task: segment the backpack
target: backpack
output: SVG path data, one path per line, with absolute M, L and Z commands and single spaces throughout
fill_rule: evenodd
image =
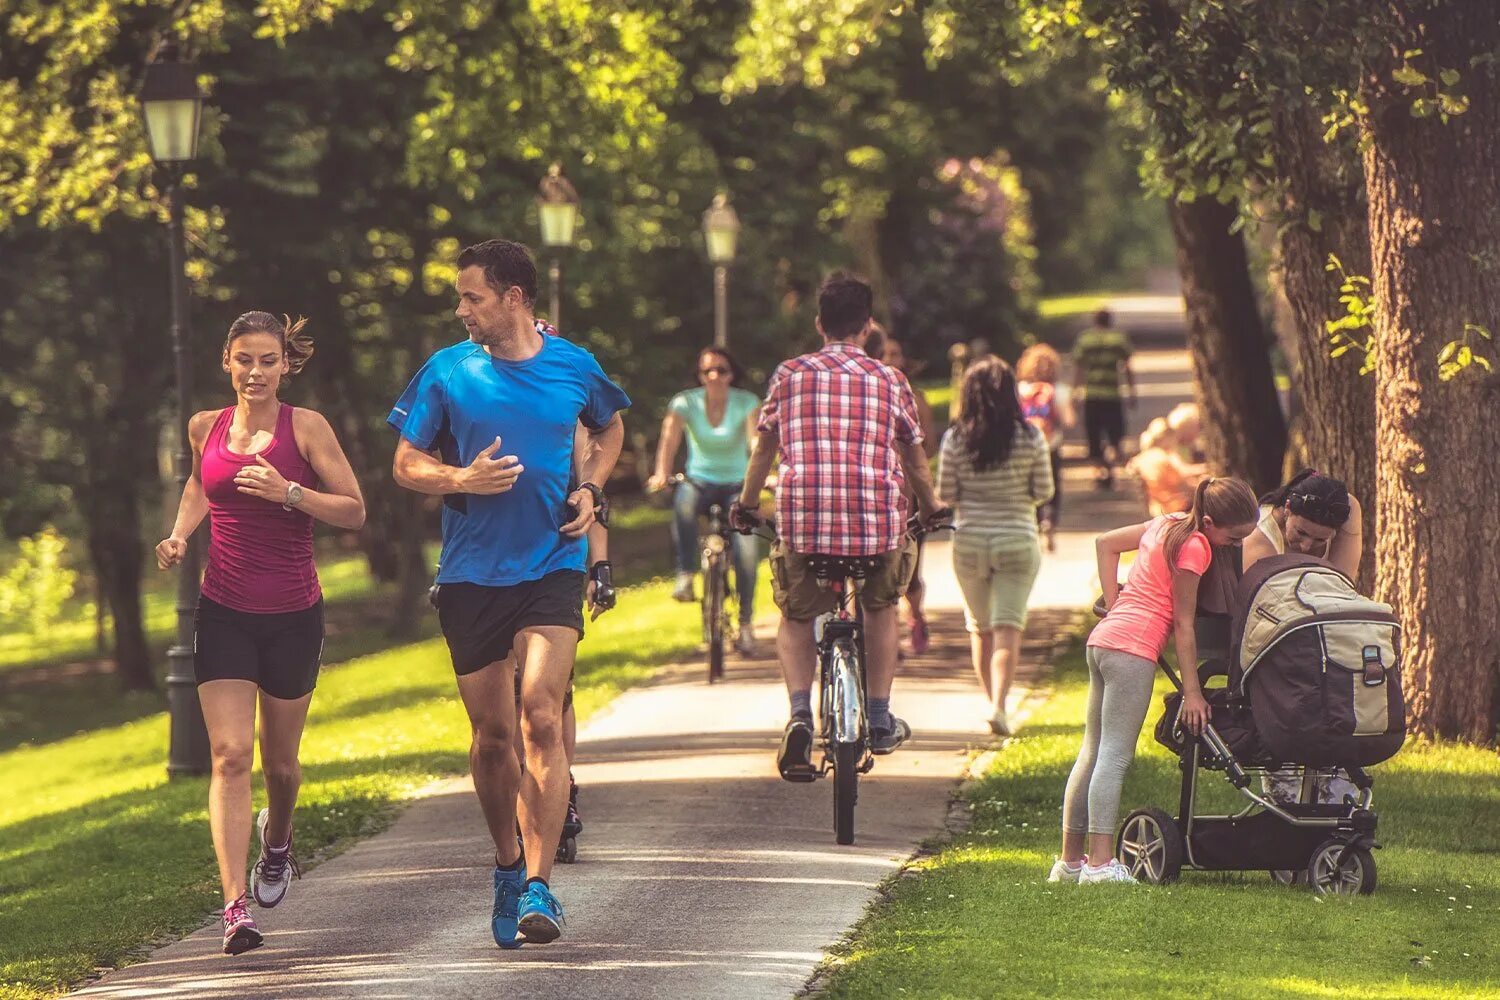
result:
M 1050 445 L 1058 425 L 1058 416 L 1054 405 L 1056 389 L 1053 384 L 1045 382 L 1029 382 L 1019 396 L 1022 413 L 1026 420 L 1041 431 L 1044 438 Z

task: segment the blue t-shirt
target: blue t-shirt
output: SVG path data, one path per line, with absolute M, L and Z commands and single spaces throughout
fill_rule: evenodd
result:
M 498 437 L 502 438 L 498 456 L 515 454 L 524 468 L 511 490 L 497 495 L 457 495 L 446 498 L 442 518 L 443 543 L 437 582 L 506 586 L 536 580 L 558 570 L 585 570 L 586 539 L 564 537 L 558 529 L 572 517 L 563 509 L 573 478 L 573 446 L 577 422 L 595 430 L 604 426 L 631 401 L 604 373 L 590 352 L 557 336 L 544 336 L 541 350 L 528 360 L 512 361 L 491 357 L 480 345 L 466 341 L 435 352 L 417 373 L 389 415 L 387 421 L 415 446 L 427 451 L 437 447 L 446 463 L 465 467 Z
M 706 389 L 700 387 L 679 393 L 669 402 L 669 410 L 683 419 L 689 444 L 686 473 L 691 478 L 705 483 L 726 484 L 740 483 L 744 480 L 749 458 L 748 419 L 761 401 L 754 393 L 733 387 L 729 389 L 723 418 L 717 426 L 710 423 L 707 412 Z

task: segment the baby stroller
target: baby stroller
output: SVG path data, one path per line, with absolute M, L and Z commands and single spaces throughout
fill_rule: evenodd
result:
M 1124 819 L 1117 836 L 1116 855 L 1140 881 L 1159 884 L 1174 881 L 1183 867 L 1212 871 L 1303 872 L 1310 889 L 1319 894 L 1369 894 L 1376 887 L 1375 839 L 1378 817 L 1371 807 L 1373 782 L 1363 768 L 1386 760 L 1400 748 L 1405 736 L 1405 709 L 1395 645 L 1400 626 L 1390 607 L 1361 596 L 1347 577 L 1310 556 L 1287 554 L 1258 561 L 1236 586 L 1228 615 L 1199 618 L 1199 673 L 1212 721 L 1196 739 L 1178 725 L 1182 685 L 1164 659 L 1157 661 L 1178 692 L 1169 696 L 1155 738 L 1179 756 L 1182 779 L 1177 817 L 1155 807 L 1138 808 Z M 1233 815 L 1198 815 L 1194 809 L 1200 772 L 1220 771 L 1249 804 Z M 1253 778 L 1290 771 L 1301 774 L 1301 793 L 1296 802 L 1276 801 Z M 1334 777 L 1345 777 L 1359 792 L 1334 803 L 1318 802 L 1317 785 Z M 1226 675 L 1227 685 L 1209 689 L 1209 679 Z

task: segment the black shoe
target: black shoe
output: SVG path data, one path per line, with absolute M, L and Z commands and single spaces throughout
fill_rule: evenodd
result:
M 794 715 L 785 728 L 777 760 L 778 769 L 784 780 L 795 782 L 811 782 L 817 777 L 811 761 L 813 734 L 810 719 L 800 715 Z
M 892 753 L 908 740 L 912 734 L 910 727 L 905 721 L 892 715 L 890 718 L 893 728 L 872 727 L 872 753 L 879 755 L 884 755 Z

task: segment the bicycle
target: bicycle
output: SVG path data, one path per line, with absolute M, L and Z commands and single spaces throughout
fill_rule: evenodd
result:
M 821 764 L 805 771 L 784 773 L 789 780 L 810 783 L 832 773 L 835 841 L 840 845 L 854 844 L 859 775 L 867 773 L 874 767 L 866 682 L 863 613 L 858 598 L 862 582 L 880 559 L 875 556 L 838 556 L 815 554 L 806 557 L 814 576 L 837 597 L 837 610 L 824 619 L 817 641 L 819 718 L 814 745 L 822 750 Z M 945 508 L 934 513 L 925 526 L 915 515 L 907 523 L 907 536 L 913 540 L 935 531 L 952 527 L 941 523 L 951 516 L 952 510 Z M 743 533 L 758 534 L 753 528 Z
M 700 563 L 703 577 L 703 595 L 701 600 L 703 633 L 707 648 L 708 683 L 712 684 L 724 676 L 725 645 L 730 636 L 729 592 L 728 577 L 732 554 L 730 550 L 731 532 L 726 510 L 720 504 L 711 504 L 707 510 L 708 528 L 701 536 L 702 542 Z M 672 486 L 688 483 L 703 492 L 706 485 L 679 473 L 669 481 Z

